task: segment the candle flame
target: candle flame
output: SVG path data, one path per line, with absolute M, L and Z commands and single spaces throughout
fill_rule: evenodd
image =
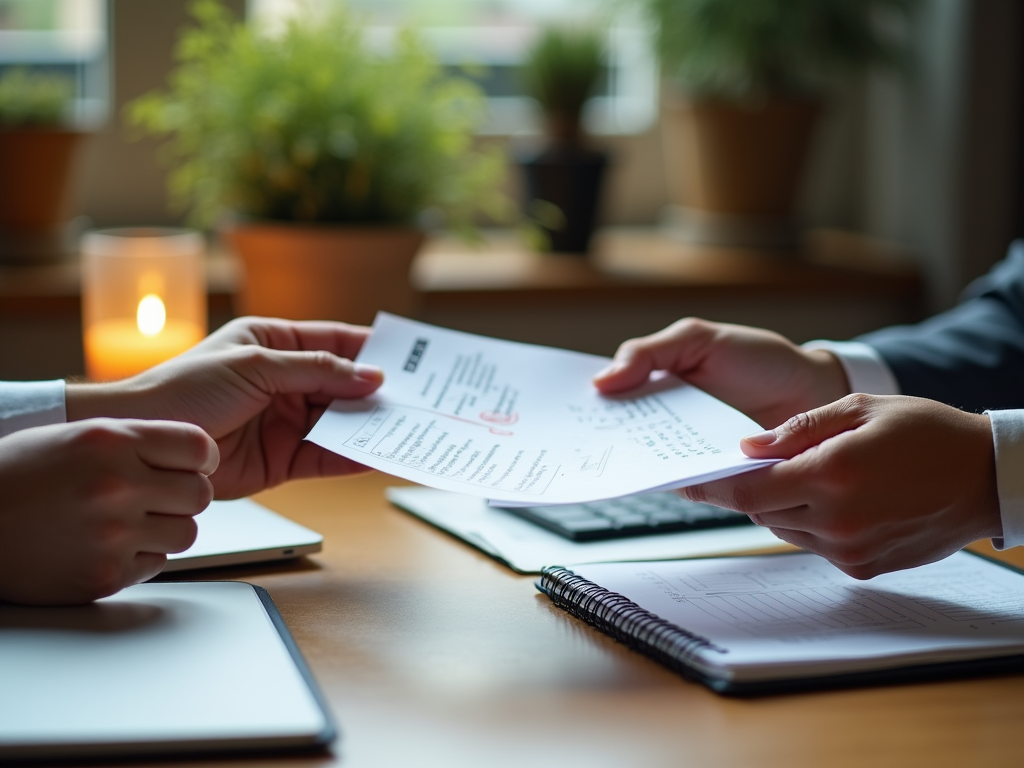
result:
M 148 294 L 140 300 L 137 311 L 137 325 L 140 332 L 146 336 L 154 336 L 160 333 L 164 327 L 166 320 L 166 309 L 160 297 L 154 294 Z

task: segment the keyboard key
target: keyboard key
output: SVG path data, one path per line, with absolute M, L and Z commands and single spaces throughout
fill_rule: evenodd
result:
M 630 513 L 621 513 L 617 512 L 610 519 L 615 526 L 621 528 L 641 526 L 646 526 L 648 523 L 648 519 L 645 515 Z
M 614 529 L 610 520 L 600 518 L 595 516 L 590 518 L 579 518 L 560 521 L 561 525 L 565 530 L 580 533 L 605 531 Z
M 681 512 L 667 511 L 656 511 L 651 513 L 647 516 L 650 523 L 660 525 L 681 522 L 691 522 L 698 517 L 693 515 L 688 515 Z

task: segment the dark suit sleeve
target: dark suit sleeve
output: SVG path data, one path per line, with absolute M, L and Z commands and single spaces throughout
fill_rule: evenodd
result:
M 956 307 L 915 326 L 895 326 L 858 338 L 876 349 L 891 368 L 904 394 L 932 399 L 969 411 L 1024 408 L 1024 241 L 1014 241 L 1006 259 L 968 287 L 963 301 Z

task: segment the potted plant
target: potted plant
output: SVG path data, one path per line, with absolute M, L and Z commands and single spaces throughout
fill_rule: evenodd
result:
M 535 99 L 543 113 L 547 145 L 539 154 L 521 161 L 524 172 L 528 212 L 546 233 L 549 248 L 557 252 L 586 253 L 594 230 L 603 178 L 608 162 L 607 153 L 587 146 L 582 125 L 583 108 L 601 77 L 605 63 L 604 34 L 598 28 L 552 26 L 543 29 L 528 53 L 523 65 L 523 79 L 526 92 Z
M 792 237 L 796 196 L 813 131 L 830 88 L 841 78 L 856 75 L 875 65 L 895 66 L 902 58 L 901 45 L 884 31 L 885 14 L 905 15 L 911 0 L 641 0 L 654 26 L 663 75 L 670 85 L 665 124 L 666 156 L 671 186 L 692 237 L 705 240 L 743 241 L 756 245 L 783 245 Z
M 77 152 L 85 134 L 70 127 L 69 114 L 75 88 L 69 78 L 56 74 L 33 72 L 23 68 L 14 68 L 0 76 L 0 260 L 13 261 L 43 260 L 63 255 L 68 249 L 66 241 L 67 205 Z
M 283 29 L 273 32 L 236 22 L 218 2 L 205 0 L 193 6 L 198 25 L 183 34 L 178 53 L 179 63 L 166 90 L 143 96 L 131 106 L 130 118 L 148 132 L 172 137 L 165 150 L 176 167 L 169 180 L 174 199 L 190 208 L 192 222 L 206 227 L 231 214 L 226 236 L 240 257 L 245 273 L 238 307 L 241 312 L 297 318 L 330 318 L 369 323 L 379 308 L 409 315 L 415 311 L 416 295 L 408 280 L 409 266 L 425 235 L 417 223 L 428 208 L 442 215 L 449 228 L 466 231 L 478 213 L 502 214 L 505 200 L 496 187 L 504 161 L 499 153 L 475 149 L 474 133 L 486 110 L 483 96 L 469 81 L 445 76 L 434 58 L 411 32 L 403 32 L 385 52 L 368 45 L 361 24 L 343 8 L 292 17 Z

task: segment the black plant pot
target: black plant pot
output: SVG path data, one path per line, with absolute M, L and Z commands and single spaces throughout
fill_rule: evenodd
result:
M 561 212 L 559 228 L 546 226 L 548 222 L 539 222 L 549 237 L 551 251 L 584 254 L 588 251 L 595 224 L 608 157 L 607 153 L 576 146 L 552 146 L 533 158 L 520 161 L 525 176 L 526 212 L 536 211 L 538 201 L 553 205 Z

